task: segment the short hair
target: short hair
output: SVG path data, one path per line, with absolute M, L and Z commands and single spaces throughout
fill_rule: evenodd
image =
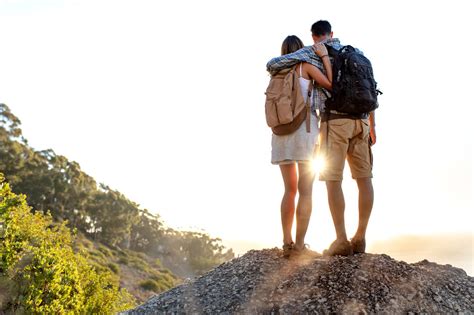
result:
M 325 35 L 331 33 L 331 25 L 328 21 L 324 20 L 319 20 L 312 25 L 311 30 L 312 34 L 316 36 L 320 36 Z
M 304 47 L 303 43 L 298 37 L 294 35 L 291 35 L 286 37 L 282 44 L 281 50 L 281 54 L 284 55 L 294 52 Z

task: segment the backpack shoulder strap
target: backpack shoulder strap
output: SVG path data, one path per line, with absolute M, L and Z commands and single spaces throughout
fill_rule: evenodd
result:
M 311 124 L 310 126 L 311 120 L 311 116 L 310 118 L 311 112 L 311 99 L 313 87 L 313 82 L 314 81 L 310 80 L 308 85 L 308 89 L 306 103 L 306 130 L 309 134 L 311 130 Z
M 349 45 L 345 45 L 347 46 L 343 46 L 339 51 L 341 53 L 345 53 L 356 52 L 356 50 L 353 46 Z
M 331 46 L 332 45 L 325 44 L 326 47 L 328 51 L 328 54 L 333 57 L 334 57 L 339 54 L 340 50 L 338 50 Z

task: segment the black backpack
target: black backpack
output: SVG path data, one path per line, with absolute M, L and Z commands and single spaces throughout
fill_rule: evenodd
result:
M 374 79 L 372 67 L 369 60 L 350 45 L 344 46 L 338 50 L 326 44 L 330 56 L 333 57 L 333 74 L 332 91 L 331 96 L 325 101 L 326 110 L 335 110 L 339 112 L 358 116 L 359 115 L 368 113 L 378 108 L 377 95 L 383 93 L 377 90 L 377 84 Z

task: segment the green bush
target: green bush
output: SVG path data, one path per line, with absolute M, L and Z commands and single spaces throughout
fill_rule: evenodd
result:
M 120 257 L 118 261 L 118 263 L 126 265 L 130 264 L 129 263 L 129 259 L 126 257 Z
M 103 261 L 105 261 L 106 258 L 104 254 L 99 250 L 100 251 L 96 250 L 92 250 L 88 253 L 90 253 L 90 255 L 96 257 L 96 260 Z
M 160 284 L 163 284 L 163 287 L 166 289 L 172 288 L 175 284 L 175 279 L 168 274 L 161 273 L 157 274 L 159 273 L 152 275 L 151 278 Z
M 173 278 L 173 279 L 177 279 L 176 275 L 173 274 L 170 270 L 165 268 L 162 268 L 158 270 L 162 273 L 163 273 L 167 274 Z
M 111 271 L 116 274 L 119 274 L 120 270 L 118 265 L 113 263 L 109 263 L 108 266 Z
M 157 292 L 160 290 L 160 286 L 159 285 L 155 280 L 149 279 L 144 281 L 143 280 L 140 284 L 140 287 L 146 290 L 151 291 Z
M 150 273 L 151 271 L 151 270 L 147 262 L 139 258 L 134 257 L 130 260 L 131 266 L 132 266 L 139 270 L 140 270 L 146 273 Z
M 2 288 L 2 292 L 0 308 L 0 313 L 9 313 L 13 312 L 39 314 L 57 314 L 72 313 L 79 314 L 112 313 L 133 307 L 135 303 L 133 298 L 125 289 L 120 289 L 116 280 L 110 272 L 97 272 L 95 268 L 87 262 L 84 251 L 74 253 L 73 249 L 71 232 L 66 226 L 67 221 L 59 224 L 53 223 L 50 213 L 44 214 L 40 212 L 31 213 L 31 208 L 27 205 L 25 196 L 14 194 L 7 183 L 3 182 L 3 175 L 0 173 L 0 240 L 0 276 Z
M 99 246 L 98 250 L 102 253 L 107 257 L 113 257 L 112 251 L 103 245 L 99 245 Z

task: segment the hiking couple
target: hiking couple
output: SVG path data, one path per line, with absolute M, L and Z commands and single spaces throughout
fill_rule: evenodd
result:
M 281 219 L 283 231 L 283 252 L 285 257 L 300 254 L 314 256 L 318 255 L 309 249 L 304 240 L 312 210 L 312 188 L 315 175 L 313 161 L 317 155 L 324 159 L 325 167 L 320 171 L 319 180 L 326 182 L 328 200 L 337 238 L 322 255 L 348 255 L 365 252 L 365 235 L 374 200 L 372 181 L 372 160 L 371 145 L 376 143 L 375 123 L 373 110 L 378 106 L 376 85 L 370 64 L 360 51 L 349 46 L 342 46 L 337 38 L 333 38 L 330 22 L 321 20 L 312 25 L 311 29 L 314 45 L 305 47 L 297 36 L 289 36 L 284 40 L 281 50 L 282 56 L 274 58 L 267 63 L 267 69 L 272 76 L 266 95 L 266 112 L 267 122 L 272 129 L 272 164 L 279 165 L 284 183 L 284 194 L 281 204 Z M 352 176 L 357 182 L 359 193 L 359 217 L 358 228 L 354 236 L 348 241 L 344 219 L 345 201 L 341 186 L 346 158 L 350 167 Z M 296 214 L 296 237 L 294 242 L 291 232 L 295 214 Z M 289 83 L 297 88 L 296 93 L 287 87 Z M 295 208 L 295 198 L 298 191 L 299 197 Z M 285 89 L 289 91 L 286 96 L 282 94 Z M 347 66 L 348 60 L 351 66 Z

